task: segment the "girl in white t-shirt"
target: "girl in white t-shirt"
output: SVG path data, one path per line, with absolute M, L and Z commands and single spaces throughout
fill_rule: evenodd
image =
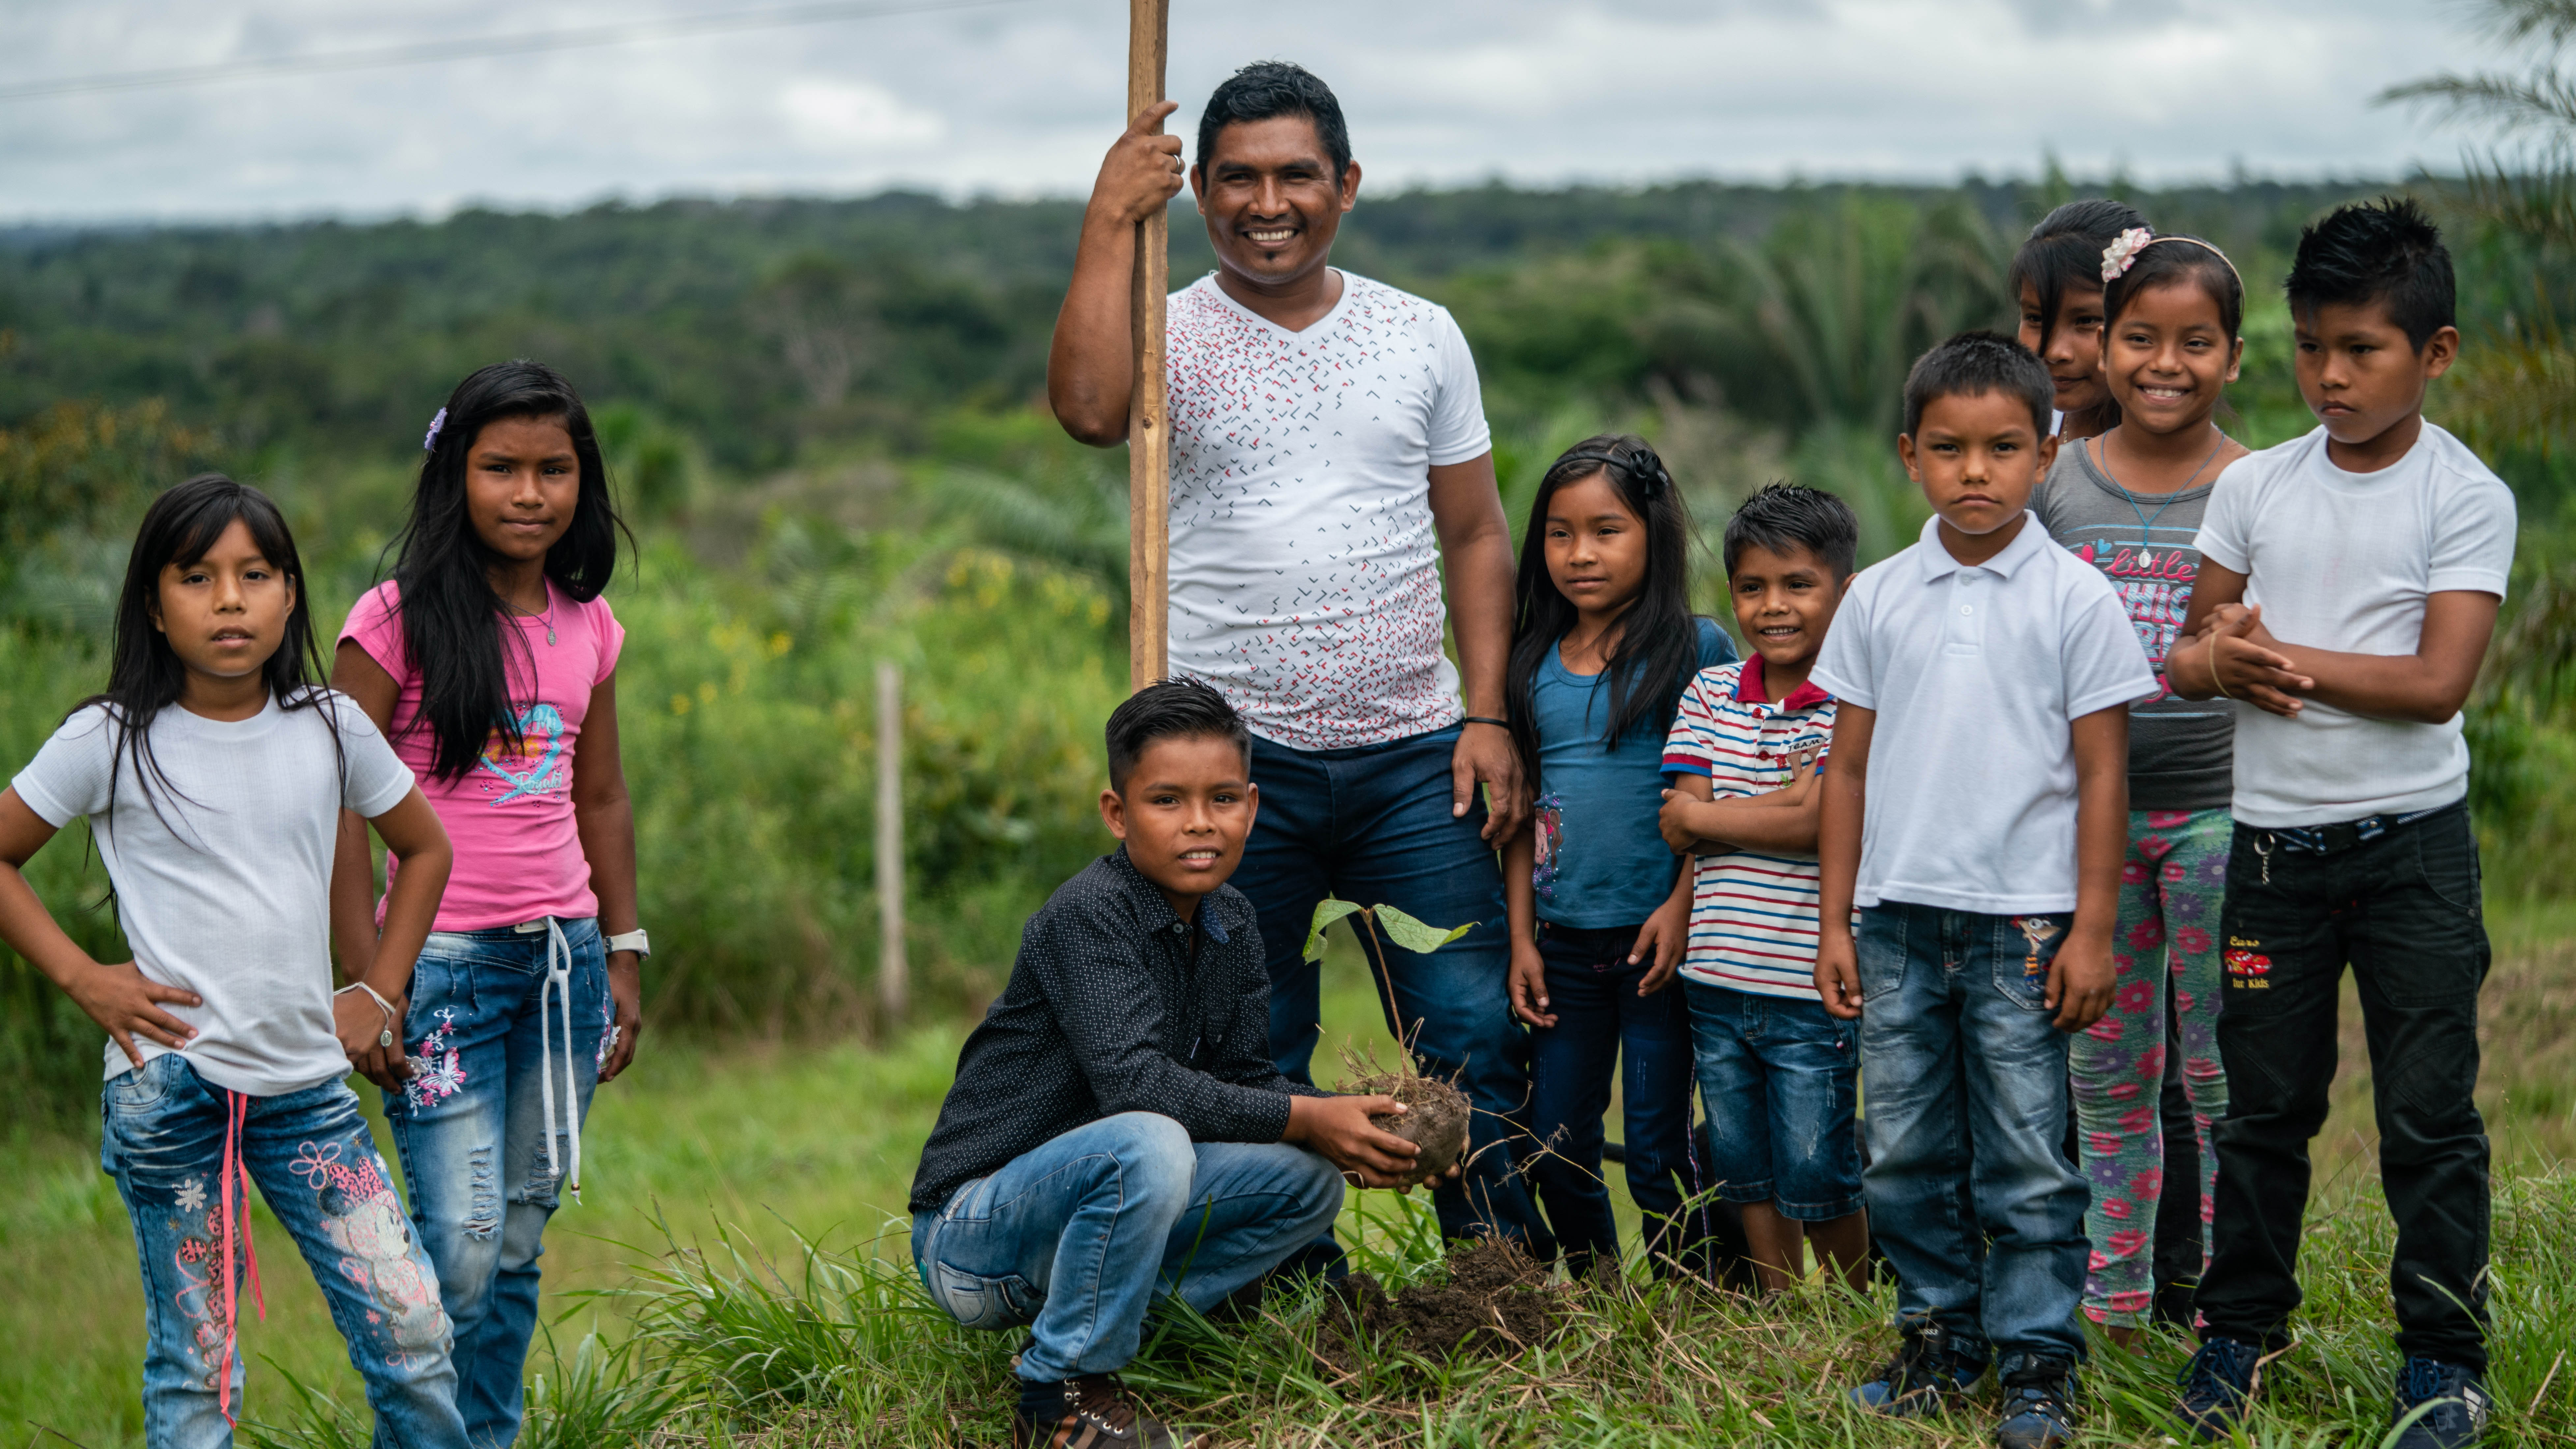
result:
M 265 495 L 218 475 L 201 475 L 164 492 L 146 513 L 119 597 L 108 688 L 77 708 L 0 798 L 0 938 L 44 971 L 108 1033 L 102 1158 L 133 1218 L 148 1306 L 143 1398 L 146 1442 L 189 1449 L 228 1445 L 245 1382 L 236 1333 L 242 1289 L 260 1299 L 246 1200 L 252 1181 L 315 1271 L 377 1416 L 380 1442 L 463 1447 L 448 1316 L 345 1075 L 353 1065 L 383 1083 L 403 1079 L 399 1010 L 452 856 L 437 818 L 382 735 L 347 700 L 321 687 L 303 573 L 284 519 Z M 416 863 L 388 902 L 383 940 L 363 978 L 335 996 L 330 985 L 327 889 L 342 809 L 371 820 L 388 844 Z M 74 817 L 88 819 L 134 959 L 103 965 L 69 939 L 28 885 L 22 865 Z
M 460 382 L 432 423 L 393 577 L 360 599 L 343 627 L 332 678 L 392 740 L 456 843 L 458 863 L 420 959 L 408 1037 L 424 1069 L 385 1100 L 387 1122 L 409 1179 L 412 1214 L 457 1325 L 458 1406 L 476 1444 L 510 1444 L 523 1418 L 523 1365 L 538 1321 L 542 1234 L 564 1191 L 581 1192 L 581 1125 L 597 1083 L 614 1078 L 635 1052 L 644 933 L 637 928 L 634 828 L 618 750 L 615 672 L 624 635 L 605 597 L 621 533 L 591 420 L 569 381 L 542 363 L 515 361 L 486 366 Z M 333 918 L 344 964 L 376 950 L 370 866 L 355 832 L 344 832 Z M 390 880 L 408 878 L 408 859 L 388 863 Z

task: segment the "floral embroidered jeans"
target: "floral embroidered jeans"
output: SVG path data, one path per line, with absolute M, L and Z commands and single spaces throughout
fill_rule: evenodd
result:
M 2151 1317 L 2157 1204 L 2163 1186 L 2165 1147 L 2159 1111 L 2171 1011 L 2183 1055 L 2182 1074 L 2198 1139 L 2200 1214 L 2205 1225 L 2211 1217 L 2216 1168 L 2211 1124 L 2226 1113 L 2226 1082 L 2216 1045 L 2222 982 L 2220 916 L 2234 825 L 2227 809 L 2190 812 L 2133 811 L 2115 926 L 2116 998 L 2103 1018 L 2071 1042 L 2070 1077 L 2081 1169 L 2093 1192 L 2085 1223 L 2091 1250 L 2083 1307 L 2089 1318 L 2106 1325 L 2142 1327 Z
M 547 992 L 550 933 L 510 927 L 429 935 L 416 966 L 406 1030 L 419 1073 L 385 1104 L 388 1124 L 407 1177 L 412 1213 L 456 1328 L 457 1399 L 474 1449 L 498 1449 L 515 1441 L 523 1412 L 523 1369 L 538 1313 L 542 1236 L 577 1148 L 565 1112 L 585 1115 L 606 1050 L 610 1014 L 604 947 L 595 919 L 558 921 L 570 953 L 570 1043 L 565 1040 L 563 994 Z M 554 1074 L 552 1124 L 542 1072 Z M 565 1086 L 567 1044 L 574 1081 Z
M 232 1093 L 203 1080 L 185 1056 L 172 1052 L 108 1081 L 102 1093 L 102 1168 L 114 1178 L 132 1221 L 145 1289 L 144 1440 L 157 1449 L 223 1449 L 245 1410 L 241 1316 L 257 1316 L 258 1289 L 247 1234 L 252 1183 L 299 1249 L 321 1288 L 375 1413 L 377 1449 L 462 1449 L 468 1441 L 454 1401 L 456 1377 L 450 1358 L 451 1329 L 429 1260 L 408 1225 L 353 1092 L 341 1081 L 269 1098 Z M 225 1192 L 227 1160 L 238 1164 Z

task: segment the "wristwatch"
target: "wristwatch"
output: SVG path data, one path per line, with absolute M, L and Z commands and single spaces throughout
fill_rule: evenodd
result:
M 605 950 L 611 954 L 622 951 L 633 951 L 640 958 L 648 958 L 652 954 L 648 934 L 644 929 L 639 928 L 632 931 L 606 937 Z

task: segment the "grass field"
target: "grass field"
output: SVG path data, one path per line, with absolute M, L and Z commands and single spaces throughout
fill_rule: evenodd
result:
M 560 1362 L 541 1345 L 531 1370 L 548 1382 L 528 1443 L 596 1443 L 608 1430 L 580 1417 L 620 1398 L 585 1376 L 635 1374 L 637 1360 L 611 1351 L 642 1330 L 652 1392 L 623 1400 L 664 1420 L 669 1443 L 922 1444 L 995 1439 L 1009 1335 L 967 1335 L 924 1312 L 903 1261 L 900 1220 L 914 1157 L 945 1089 L 963 1023 L 926 1024 L 883 1052 L 847 1044 L 684 1048 L 652 1040 L 633 1075 L 599 1094 L 584 1142 L 590 1201 L 558 1214 L 546 1262 Z M 1981 1423 L 1902 1429 L 1847 1422 L 1828 1391 L 1882 1348 L 1885 1305 L 1818 1290 L 1757 1310 L 1710 1295 L 1658 1289 L 1573 1294 L 1558 1332 L 1509 1359 L 1389 1356 L 1357 1377 L 1327 1371 L 1310 1348 L 1316 1317 L 1338 1307 L 1290 1297 L 1247 1332 L 1168 1322 L 1130 1377 L 1254 1443 L 1643 1445 L 1754 1437 L 1778 1443 L 1977 1442 Z M 2576 1341 L 2576 1183 L 2560 1167 L 2576 1150 L 2576 913 L 2554 909 L 2497 912 L 2498 967 L 2487 988 L 2484 1105 L 2499 1159 L 2497 1443 L 2576 1443 L 2576 1379 L 2559 1352 Z M 141 1306 L 126 1218 L 88 1140 L 21 1131 L 0 1152 L 0 1444 L 70 1441 L 97 1449 L 138 1443 Z M 2338 1443 L 2385 1412 L 2385 1223 L 2370 1169 L 2371 1126 L 2356 1014 L 2347 1001 L 2345 1057 L 2308 1253 L 2309 1340 L 2280 1366 L 2272 1443 Z M 250 1419 L 284 1423 L 299 1417 L 289 1376 L 352 1405 L 361 1400 L 316 1290 L 266 1213 L 268 1319 L 244 1323 Z M 2183 1350 L 2167 1342 L 2145 1360 L 2101 1359 L 2095 1428 L 2101 1442 L 2155 1442 L 2164 1376 Z M 1373 1264 L 1395 1281 L 1437 1272 L 1417 1214 L 1371 1193 L 1353 1197 Z M 1383 1043 L 1372 1000 L 1347 951 L 1329 962 L 1328 1039 Z

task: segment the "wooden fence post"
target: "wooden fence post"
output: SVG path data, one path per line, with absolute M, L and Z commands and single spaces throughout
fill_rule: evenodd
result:
M 879 983 L 884 1016 L 889 1028 L 901 1022 L 908 1008 L 908 968 L 905 945 L 902 800 L 901 671 L 892 661 L 880 661 L 876 671 L 877 763 L 875 858 L 881 932 Z
M 1165 319 L 1168 284 L 1168 208 L 1164 208 L 1139 223 L 1131 293 L 1131 330 L 1137 367 L 1129 417 L 1130 495 L 1131 690 L 1168 674 L 1168 474 L 1170 445 L 1165 404 Z M 1127 102 L 1130 119 L 1164 99 L 1168 38 L 1168 0 L 1130 0 L 1131 27 Z

